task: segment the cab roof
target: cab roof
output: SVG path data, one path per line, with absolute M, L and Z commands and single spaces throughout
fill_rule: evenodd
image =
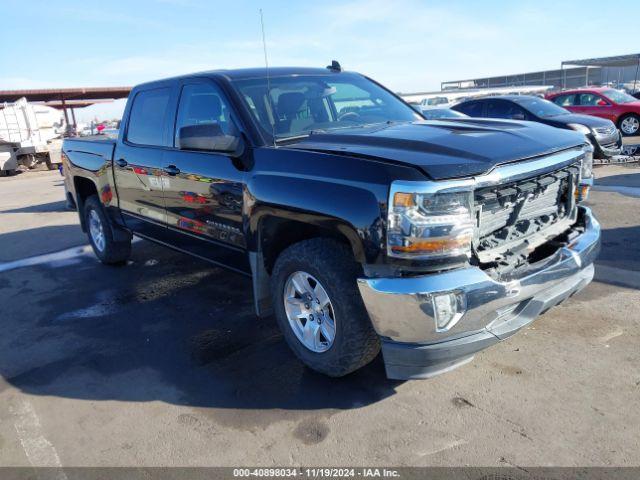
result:
M 201 78 L 205 77 L 223 79 L 228 81 L 241 80 L 256 78 L 266 78 L 266 67 L 252 68 L 232 69 L 226 70 L 222 69 L 197 72 L 178 76 L 155 80 L 137 85 L 136 88 L 144 86 L 149 86 L 154 84 L 180 80 L 191 78 Z M 324 68 L 300 67 L 269 67 L 269 75 L 271 78 L 303 75 L 327 75 L 325 76 L 338 75 L 351 72 L 341 72 Z

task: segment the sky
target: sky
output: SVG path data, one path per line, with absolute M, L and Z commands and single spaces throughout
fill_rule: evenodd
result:
M 0 89 L 129 85 L 174 75 L 211 69 L 264 66 L 259 10 L 263 10 L 269 65 L 274 66 L 326 66 L 333 59 L 339 60 L 344 69 L 365 73 L 395 91 L 406 92 L 438 90 L 442 81 L 554 69 L 564 60 L 640 52 L 640 38 L 623 35 L 630 18 L 640 18 L 640 1 L 617 5 L 587 0 L 579 1 L 416 0 L 270 1 L 141 0 L 77 1 L 0 0 L 0 13 L 4 21 L 0 33 Z M 123 101 L 78 109 L 78 121 L 119 116 L 123 108 Z

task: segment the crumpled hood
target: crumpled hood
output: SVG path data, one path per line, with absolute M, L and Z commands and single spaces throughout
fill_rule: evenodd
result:
M 416 166 L 435 180 L 473 176 L 486 173 L 497 165 L 526 159 L 586 144 L 585 136 L 575 131 L 559 129 L 538 123 L 518 121 L 471 118 L 462 119 L 378 125 L 371 127 L 360 127 L 326 132 L 315 132 L 305 139 L 293 144 L 288 147 L 346 155 L 361 156 Z

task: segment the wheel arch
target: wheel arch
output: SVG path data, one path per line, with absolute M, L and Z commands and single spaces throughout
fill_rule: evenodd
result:
M 252 272 L 254 301 L 257 316 L 263 317 L 271 314 L 272 310 L 269 280 L 278 256 L 287 248 L 302 241 L 317 238 L 330 238 L 347 245 L 358 263 L 365 263 L 365 256 L 363 242 L 355 229 L 344 221 L 306 215 L 303 220 L 287 215 L 283 212 L 279 215 L 275 214 L 264 214 L 257 223 L 256 233 L 250 243 L 249 258 Z
M 73 176 L 73 184 L 75 192 L 75 199 L 81 227 L 83 232 L 86 232 L 86 224 L 84 216 L 84 207 L 86 199 L 91 196 L 98 194 L 98 188 L 94 181 L 88 178 L 80 176 Z

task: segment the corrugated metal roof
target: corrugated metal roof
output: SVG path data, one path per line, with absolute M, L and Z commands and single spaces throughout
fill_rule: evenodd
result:
M 564 61 L 563 60 L 562 65 L 586 66 L 609 67 L 637 66 L 640 62 L 640 53 L 635 54 L 632 54 L 616 56 L 594 58 L 578 60 Z
M 13 102 L 25 96 L 28 101 L 41 102 L 76 100 L 81 100 L 85 101 L 92 100 L 113 100 L 127 97 L 132 87 L 79 87 L 77 88 L 28 89 L 20 90 L 0 90 L 0 103 L 9 102 Z

